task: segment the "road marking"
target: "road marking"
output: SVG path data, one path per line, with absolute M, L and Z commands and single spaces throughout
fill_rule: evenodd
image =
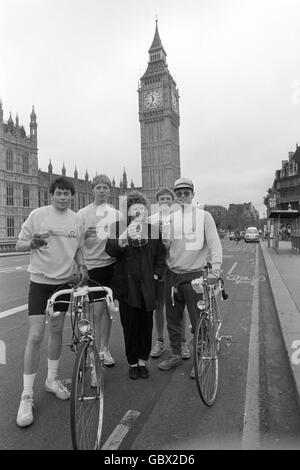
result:
M 28 265 L 20 265 L 22 266 L 10 267 L 0 268 L 0 274 L 5 273 L 9 273 L 13 272 L 17 270 L 26 270 L 28 267 Z
M 237 265 L 239 263 L 235 262 L 228 272 L 227 275 L 230 275 Z
M 128 410 L 120 422 L 108 438 L 100 450 L 114 450 L 118 449 L 121 443 L 140 414 L 140 412 L 133 410 Z
M 3 318 L 14 314 L 19 312 L 27 310 L 28 306 L 28 304 L 25 304 L 18 307 L 13 308 L 2 312 L 0 312 L 0 318 Z
M 226 279 L 232 281 L 235 285 L 242 284 L 247 284 L 254 285 L 261 281 L 265 281 L 266 280 L 265 276 L 261 275 L 257 276 L 259 277 L 252 276 L 254 277 L 250 278 L 247 276 L 241 276 L 236 274 L 226 275 Z
M 247 377 L 245 406 L 244 417 L 244 423 L 242 441 L 242 448 L 245 449 L 254 450 L 259 448 L 260 441 L 259 418 L 259 290 L 258 283 L 254 284 L 252 305 L 251 326 L 249 344 L 249 353 Z M 255 264 L 255 278 L 258 278 L 258 247 L 256 247 Z

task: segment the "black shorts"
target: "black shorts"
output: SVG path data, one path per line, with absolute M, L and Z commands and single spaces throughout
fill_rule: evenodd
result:
M 89 278 L 90 278 L 92 282 L 88 282 L 90 286 L 94 286 L 98 285 L 111 288 L 114 269 L 114 264 L 112 264 L 107 266 L 95 268 L 88 271 Z M 96 292 L 95 293 L 91 293 L 89 294 L 92 301 L 95 302 L 100 299 L 104 296 Z
M 70 288 L 71 287 L 67 284 L 52 285 L 36 283 L 30 280 L 29 292 L 28 297 L 28 316 L 41 315 L 45 314 L 48 299 L 54 292 L 58 290 Z M 57 302 L 53 307 L 54 311 L 66 312 L 69 307 L 69 303 L 65 303 Z M 59 300 L 70 302 L 70 295 L 64 295 L 59 298 Z
M 109 287 L 111 287 L 114 268 L 114 264 L 113 264 L 103 267 L 93 268 L 95 269 L 88 270 L 88 274 L 91 280 L 102 286 Z

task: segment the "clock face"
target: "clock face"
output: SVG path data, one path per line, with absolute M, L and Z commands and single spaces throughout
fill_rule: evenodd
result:
M 144 98 L 144 102 L 145 108 L 150 109 L 155 108 L 160 106 L 162 102 L 162 94 L 161 90 L 157 89 L 153 90 L 151 90 L 145 93 Z
M 178 99 L 175 93 L 173 91 L 172 94 L 172 109 L 176 112 L 178 112 Z

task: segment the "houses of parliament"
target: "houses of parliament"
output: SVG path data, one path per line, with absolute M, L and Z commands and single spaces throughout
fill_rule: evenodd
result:
M 179 93 L 175 82 L 169 71 L 166 59 L 167 55 L 161 41 L 156 20 L 154 37 L 148 53 L 148 63 L 145 73 L 140 77 L 138 93 L 141 151 L 141 162 L 142 186 L 137 188 L 132 180 L 128 185 L 125 168 L 118 187 L 112 177 L 111 203 L 118 207 L 119 197 L 134 188 L 144 192 L 150 202 L 154 202 L 155 194 L 162 186 L 173 187 L 174 181 L 180 177 L 180 156 L 179 133 L 180 118 L 179 113 Z M 50 159 L 48 166 L 48 171 L 41 171 L 38 164 L 38 121 L 34 106 L 30 114 L 29 133 L 25 131 L 24 126 L 20 124 L 18 114 L 13 121 L 11 114 L 6 122 L 3 118 L 3 104 L 0 98 L 0 250 L 10 249 L 15 243 L 22 224 L 32 210 L 38 207 L 50 204 L 49 188 L 52 180 L 62 175 L 67 176 L 73 182 L 76 193 L 71 209 L 76 211 L 88 204 L 92 201 L 91 180 L 87 170 L 83 179 L 79 178 L 76 166 L 72 175 L 68 173 L 63 163 L 60 173 L 55 173 Z M 98 172 L 106 173 L 105 168 L 101 167 Z

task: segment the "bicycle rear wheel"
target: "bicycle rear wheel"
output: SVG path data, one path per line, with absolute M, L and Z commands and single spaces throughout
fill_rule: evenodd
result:
M 104 400 L 104 391 L 103 372 L 101 362 L 99 358 L 97 350 L 94 344 L 84 340 L 81 344 L 77 353 L 73 370 L 71 394 L 71 432 L 73 449 L 78 450 L 96 450 L 100 448 L 100 444 L 103 420 Z
M 215 336 L 215 331 L 214 324 L 203 314 L 199 319 L 197 323 L 194 335 L 194 364 L 196 381 L 199 394 L 203 402 L 207 406 L 212 406 L 216 398 L 218 386 L 218 363 L 217 346 Z

